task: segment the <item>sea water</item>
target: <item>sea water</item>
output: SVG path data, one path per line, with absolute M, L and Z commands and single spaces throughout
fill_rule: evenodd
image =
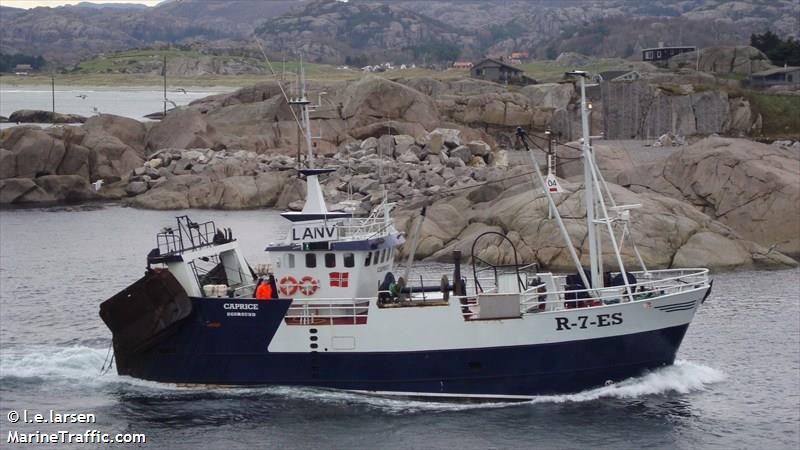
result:
M 164 91 L 155 88 L 133 87 L 129 88 L 109 87 L 71 86 L 73 87 L 55 87 L 55 111 L 61 113 L 76 114 L 88 117 L 101 113 L 117 115 L 145 121 L 144 116 L 164 109 Z M 49 86 L 18 86 L 0 85 L 0 116 L 9 117 L 15 110 L 28 109 L 50 111 L 53 107 L 53 94 Z M 233 90 L 233 88 L 190 88 L 179 90 L 171 88 L 167 92 L 167 99 L 178 106 L 183 106 L 203 97 Z M 7 128 L 17 124 L 3 123 L 0 127 Z M 172 103 L 167 103 L 168 110 L 173 107 Z
M 543 396 L 521 403 L 444 403 L 384 398 L 325 389 L 282 387 L 236 388 L 193 388 L 143 381 L 100 370 L 108 360 L 110 333 L 97 315 L 101 302 L 143 275 L 146 254 L 155 244 L 155 233 L 183 212 L 144 211 L 110 205 L 0 211 L 0 446 L 5 447 L 8 431 L 39 432 L 99 430 L 108 433 L 145 433 L 149 448 L 556 448 L 798 448 L 800 436 L 800 270 L 740 271 L 713 274 L 714 290 L 689 329 L 675 364 L 633 379 L 571 395 Z M 218 225 L 232 228 L 251 265 L 265 261 L 263 247 L 284 237 L 284 220 L 273 210 L 246 211 L 188 211 L 194 221 L 213 219 Z M 10 424 L 7 413 L 25 410 L 35 413 L 90 413 L 96 416 L 95 424 Z M 425 270 L 449 271 L 446 266 L 426 265 Z

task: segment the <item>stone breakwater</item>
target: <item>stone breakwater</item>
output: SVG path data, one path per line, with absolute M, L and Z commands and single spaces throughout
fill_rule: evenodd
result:
M 437 129 L 420 139 L 405 135 L 386 135 L 359 140 L 340 146 L 337 152 L 329 156 L 317 156 L 315 166 L 337 168 L 336 172 L 325 177 L 324 183 L 326 196 L 332 210 L 341 210 L 350 204 L 364 214 L 382 201 L 384 189 L 390 202 L 421 204 L 450 190 L 468 187 L 503 175 L 508 166 L 508 151 L 501 149 L 494 150 L 481 140 L 462 142 L 459 130 Z M 297 158 L 279 154 L 268 155 L 242 150 L 234 152 L 209 149 L 161 149 L 139 167 L 133 170 L 124 189 L 133 206 L 154 209 L 205 208 L 236 209 L 267 207 L 300 209 L 305 193 L 304 182 L 296 177 Z

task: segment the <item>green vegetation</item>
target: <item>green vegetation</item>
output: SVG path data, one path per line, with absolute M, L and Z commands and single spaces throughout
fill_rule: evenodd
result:
M 763 136 L 773 139 L 792 139 L 796 140 L 800 139 L 800 117 L 797 113 L 800 109 L 800 96 L 788 95 L 777 95 L 754 91 L 746 91 L 745 96 L 749 101 L 754 112 L 761 114 L 763 119 Z
M 458 45 L 441 42 L 431 42 L 412 47 L 410 49 L 415 61 L 431 61 L 444 62 L 448 64 L 451 64 L 457 60 L 460 54 L 460 49 Z
M 0 72 L 13 72 L 16 66 L 22 64 L 30 64 L 33 70 L 39 70 L 46 66 L 46 60 L 41 56 L 36 56 L 21 54 L 6 54 L 0 53 Z
M 784 40 L 774 33 L 769 30 L 761 34 L 752 34 L 750 40 L 750 45 L 764 52 L 773 64 L 780 66 L 786 64 L 792 66 L 800 66 L 800 41 L 796 40 L 791 36 Z
M 68 73 L 56 74 L 56 86 L 142 87 L 160 87 L 163 82 L 162 76 L 155 74 L 104 73 Z M 280 78 L 283 73 L 283 61 L 271 61 L 276 74 L 212 75 L 185 77 L 168 76 L 168 85 L 172 87 L 196 87 L 200 88 L 221 87 L 243 87 Z M 307 77 L 310 81 L 326 83 L 360 78 L 365 75 L 358 69 L 354 70 L 338 69 L 331 65 L 304 63 Z M 427 77 L 441 79 L 468 76 L 468 71 L 451 69 L 443 72 L 419 68 L 394 70 L 373 74 L 390 79 L 404 77 Z M 25 85 L 50 85 L 50 75 L 14 76 L 0 76 L 0 83 L 3 87 Z M 299 62 L 286 62 L 286 82 L 293 81 Z
M 144 63 L 159 65 L 162 63 L 165 56 L 169 59 L 180 57 L 199 57 L 202 55 L 197 52 L 174 49 L 166 50 L 144 49 L 142 50 L 128 50 L 99 55 L 93 58 L 82 61 L 72 70 L 73 73 L 90 74 L 121 72 L 130 65 Z
M 576 69 L 585 70 L 590 73 L 594 73 L 611 70 L 619 70 L 630 66 L 630 61 L 613 58 L 600 58 L 591 61 L 589 64 L 582 66 L 565 66 L 550 60 L 535 60 L 518 66 L 530 76 L 538 81 L 557 81 L 562 79 L 564 73 L 570 70 Z

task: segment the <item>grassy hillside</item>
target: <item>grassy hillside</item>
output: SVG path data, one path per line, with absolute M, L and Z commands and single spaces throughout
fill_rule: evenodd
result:
M 601 58 L 592 60 L 588 64 L 580 65 L 566 65 L 557 63 L 553 60 L 534 60 L 518 66 L 530 76 L 539 81 L 553 81 L 560 80 L 567 71 L 578 69 L 593 73 L 612 70 L 621 70 L 627 68 L 635 68 L 636 64 L 623 59 L 613 58 Z
M 82 74 L 94 74 L 113 73 L 132 65 L 146 63 L 160 64 L 165 56 L 169 59 L 181 57 L 194 58 L 198 58 L 202 55 L 197 52 L 177 50 L 128 50 L 97 55 L 93 58 L 84 60 L 77 64 L 72 72 Z
M 748 91 L 744 94 L 749 100 L 754 111 L 761 114 L 763 119 L 763 135 L 768 138 L 773 139 L 787 139 L 800 140 L 800 116 L 797 111 L 800 111 L 800 96 L 792 95 L 778 95 L 755 91 Z

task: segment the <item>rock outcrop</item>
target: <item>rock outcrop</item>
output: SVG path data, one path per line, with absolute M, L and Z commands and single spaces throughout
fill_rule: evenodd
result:
M 489 186 L 476 187 L 472 192 L 440 200 L 429 207 L 416 254 L 419 258 L 448 261 L 453 250 L 460 250 L 468 256 L 474 238 L 486 231 L 498 231 L 509 237 L 517 249 L 520 259 L 554 270 L 575 270 L 555 221 L 548 218 L 548 207 L 543 194 L 533 192 L 531 183 L 522 183 L 523 177 L 513 185 L 493 192 L 490 196 L 472 196 Z M 725 225 L 710 218 L 688 203 L 651 192 L 635 193 L 610 183 L 610 188 L 619 203 L 643 205 L 632 215 L 631 226 L 633 238 L 649 268 L 708 266 L 718 268 L 745 267 L 794 267 L 797 262 L 781 253 L 745 239 Z M 557 195 L 557 203 L 572 241 L 577 245 L 582 264 L 588 264 L 585 220 L 582 216 L 583 189 L 579 184 L 562 181 L 566 193 Z M 508 245 L 498 240 L 483 247 L 478 256 L 485 260 L 507 263 L 513 263 L 513 253 Z M 629 243 L 623 249 L 623 261 L 629 268 L 639 265 Z M 610 252 L 604 255 L 605 268 L 614 268 L 617 264 Z M 407 218 L 415 216 L 416 211 L 407 211 Z M 406 219 L 402 223 L 406 228 L 413 221 Z
M 71 202 L 102 198 L 106 195 L 114 196 L 113 184 L 127 177 L 131 171 L 143 163 L 145 126 L 136 120 L 110 115 L 101 115 L 88 119 L 84 125 L 73 127 L 57 127 L 45 129 L 34 127 L 13 127 L 0 132 L 0 187 L 0 204 Z M 99 194 L 88 184 L 101 179 L 108 186 Z
M 731 74 L 744 74 L 744 75 L 774 68 L 769 59 L 764 53 L 751 46 L 726 46 L 722 47 L 706 47 L 699 50 L 699 59 L 697 52 L 690 52 L 676 55 L 668 60 L 668 64 L 671 69 L 688 68 L 697 69 L 704 72 Z
M 800 252 L 800 154 L 781 147 L 766 145 L 742 139 L 708 138 L 674 153 L 663 160 L 629 170 L 618 177 L 619 183 L 636 192 L 653 192 L 691 203 L 707 215 L 731 228 L 743 237 L 759 243 L 764 246 L 797 257 Z
M 747 134 L 759 130 L 761 118 L 750 110 L 749 103 L 737 97 L 729 97 L 725 91 L 709 91 L 695 92 L 693 85 L 655 85 L 645 80 L 631 82 L 601 82 L 600 97 L 601 129 L 607 139 L 646 139 L 670 133 L 686 136 L 720 134 Z M 577 119 L 571 118 L 566 125 L 566 129 L 558 129 L 564 134 L 572 138 L 579 134 Z
M 78 123 L 82 123 L 86 121 L 86 117 L 75 114 L 67 114 L 50 111 L 40 110 L 19 110 L 12 113 L 7 120 L 8 122 L 23 123 L 38 123 L 57 124 Z
M 375 76 L 371 75 L 347 86 L 343 94 L 345 99 L 342 105 L 341 118 L 345 120 L 350 128 L 358 128 L 366 126 L 378 121 L 385 121 L 412 122 L 417 123 L 429 131 L 436 127 L 439 121 L 439 113 L 433 100 L 428 96 L 407 86 Z

